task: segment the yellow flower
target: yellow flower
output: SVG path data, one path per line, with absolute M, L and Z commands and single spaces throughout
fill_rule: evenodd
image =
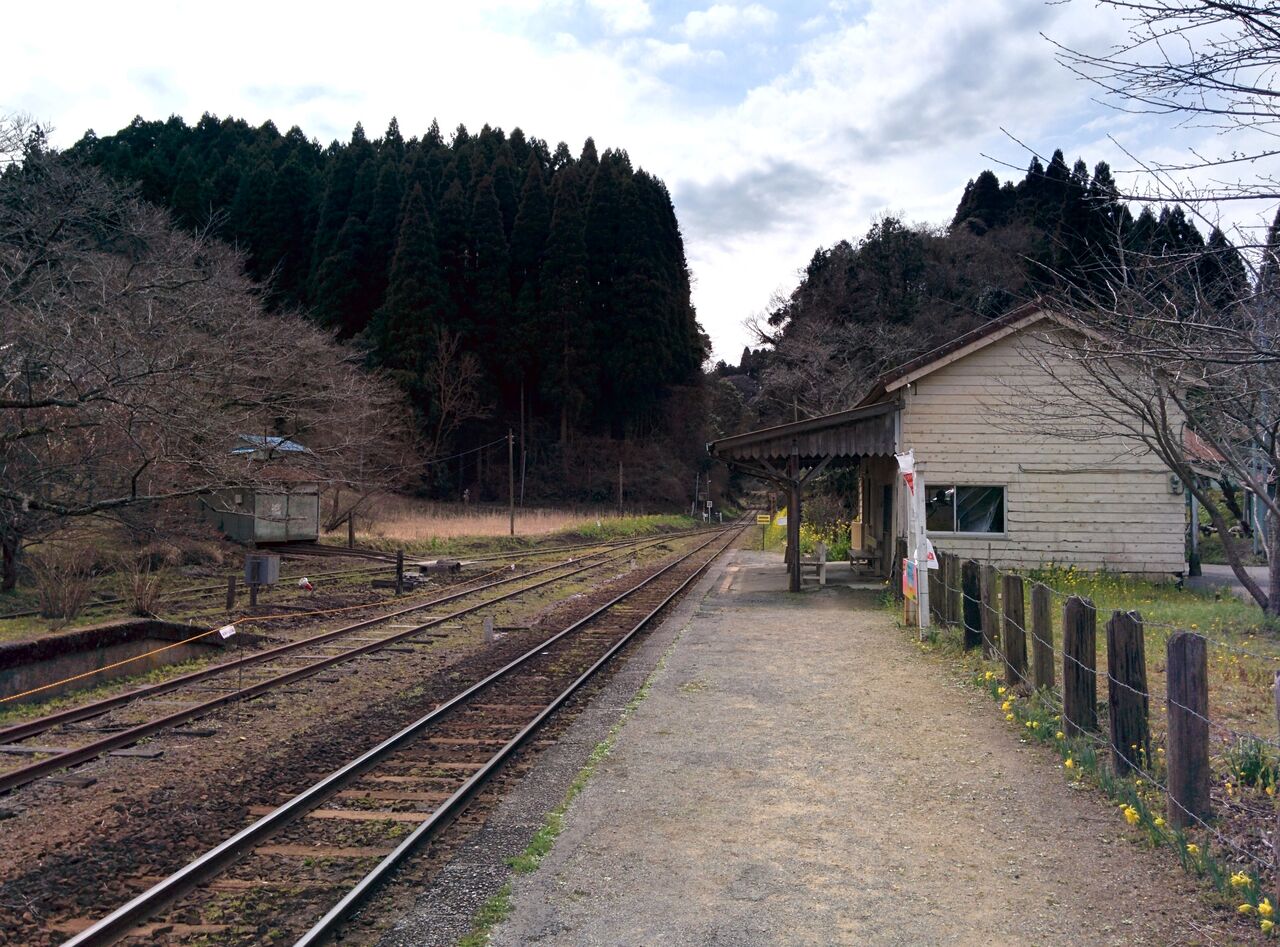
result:
M 1013 721 L 1015 718 L 1013 714 L 1012 713 L 1008 713 L 1004 718 L 1008 721 Z
M 1275 925 L 1273 921 L 1265 919 L 1260 922 L 1260 929 L 1264 935 L 1270 935 Z
M 1163 827 L 1165 824 L 1165 820 L 1161 817 L 1156 817 L 1153 824 L 1157 827 Z
M 1140 788 L 1143 786 L 1143 782 L 1140 778 L 1134 782 L 1136 783 L 1135 784 L 1136 788 Z
M 997 690 L 997 694 L 1002 696 L 1007 693 L 1007 688 L 1004 686 L 1000 686 Z
M 1257 906 L 1258 914 L 1263 917 L 1270 917 L 1273 913 L 1273 907 L 1269 899 L 1270 898 L 1263 898 Z
M 1237 909 L 1238 913 L 1244 915 L 1251 915 L 1254 911 L 1254 906 L 1248 903 L 1241 903 Z
M 1200 852 L 1197 844 L 1193 843 L 1187 843 L 1185 851 L 1189 854 L 1196 855 Z
M 1013 704 L 1012 700 L 1007 699 L 1002 703 L 1001 708 L 1004 711 L 1008 711 L 1012 709 Z
M 1030 721 L 1030 725 L 1032 729 L 1038 729 L 1041 724 L 1037 721 Z
M 1194 623 L 1192 623 L 1190 627 L 1193 630 L 1198 630 L 1198 625 Z
M 1068 757 L 1064 763 L 1064 767 L 1068 769 L 1072 769 L 1075 767 L 1075 763 L 1072 758 Z
M 1137 823 L 1140 819 L 1140 815 L 1137 810 L 1130 806 L 1126 806 L 1123 811 L 1124 818 L 1128 824 L 1133 825 Z
M 1055 733 L 1055 738 L 1059 740 L 1065 740 L 1065 735 L 1063 731 L 1060 730 Z
M 1274 796 L 1276 792 L 1275 785 L 1268 785 L 1265 790 L 1266 794 L 1269 796 Z
M 1238 872 L 1232 874 L 1230 881 L 1231 885 L 1238 888 L 1248 886 L 1252 880 L 1245 872 Z

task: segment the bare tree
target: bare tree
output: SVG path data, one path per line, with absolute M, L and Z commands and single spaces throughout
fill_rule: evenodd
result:
M 1280 54 L 1280 8 L 1273 3 L 1220 0 L 1097 0 L 1096 6 L 1116 12 L 1127 26 L 1127 35 L 1116 44 L 1098 52 L 1056 44 L 1059 61 L 1077 75 L 1099 87 L 1108 103 L 1122 111 L 1170 116 L 1184 127 L 1228 135 L 1237 146 L 1227 155 L 1206 155 L 1191 147 L 1186 161 L 1139 161 L 1146 189 L 1122 195 L 1130 199 L 1172 201 L 1212 208 L 1224 201 L 1280 200 L 1280 182 L 1274 174 L 1258 171 L 1258 162 L 1280 156 L 1273 142 L 1280 125 L 1280 89 L 1276 85 Z M 1213 177 L 1198 184 L 1196 173 L 1212 169 Z M 1230 176 L 1235 168 L 1247 169 L 1247 173 Z
M 431 457 L 438 457 L 460 425 L 465 421 L 486 416 L 488 412 L 480 397 L 479 388 L 482 377 L 481 367 L 475 355 L 462 350 L 462 339 L 458 334 L 442 327 L 436 329 L 434 347 L 435 354 L 423 370 L 423 387 L 432 404 L 434 422 L 428 448 Z
M 5 587 L 13 587 L 19 549 L 78 519 L 101 516 L 253 480 L 251 462 L 228 453 L 237 433 L 259 433 L 304 439 L 312 450 L 302 462 L 325 484 L 379 484 L 395 477 L 405 462 L 389 445 L 403 430 L 394 390 L 353 363 L 352 356 L 296 313 L 267 314 L 237 252 L 206 236 L 178 232 L 166 215 L 88 169 L 43 150 L 41 139 L 9 122 L 0 138 L 17 136 L 26 143 L 22 161 L 9 164 L 0 177 L 0 531 Z
M 1207 280 L 1237 249 L 1220 244 L 1175 254 L 1127 248 L 1124 234 L 1117 230 L 1108 246 L 1095 248 L 1096 265 L 1072 276 L 1055 273 L 1057 288 L 1047 298 L 1049 308 L 1068 317 L 1081 331 L 1059 335 L 1062 356 L 1053 362 L 1077 381 L 1060 385 L 1061 398 L 1040 400 L 1046 423 L 1090 416 L 1122 428 L 1162 459 L 1188 485 L 1222 538 L 1225 555 L 1242 585 L 1268 614 L 1280 616 L 1280 509 L 1274 491 L 1280 460 L 1280 302 L 1272 246 L 1246 236 L 1237 241 L 1253 276 L 1227 295 Z M 1272 209 L 1280 194 L 1280 181 L 1262 168 L 1280 152 L 1271 145 L 1280 122 L 1280 89 L 1276 85 L 1276 66 L 1280 64 L 1280 8 L 1273 4 L 1204 0 L 1102 0 L 1098 5 L 1120 14 L 1129 29 L 1122 42 L 1098 52 L 1058 46 L 1060 62 L 1098 86 L 1109 103 L 1124 111 L 1170 115 L 1184 127 L 1231 136 L 1239 146 L 1227 156 L 1205 155 L 1193 148 L 1184 162 L 1153 162 L 1135 158 L 1142 183 L 1123 197 L 1180 203 L 1211 225 L 1224 206 L 1253 201 Z M 1229 528 L 1241 514 L 1231 490 L 1236 484 L 1247 490 L 1266 513 L 1263 543 L 1270 566 L 1266 583 L 1256 582 L 1245 567 L 1246 551 Z M 1208 488 L 1213 480 L 1224 486 L 1221 495 Z

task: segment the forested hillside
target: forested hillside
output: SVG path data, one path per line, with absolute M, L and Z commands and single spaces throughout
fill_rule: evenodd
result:
M 324 326 L 363 346 L 372 365 L 389 371 L 411 396 L 420 429 L 436 457 L 462 451 L 524 427 L 531 476 L 542 495 L 610 495 L 616 455 L 645 456 L 646 476 L 632 479 L 632 489 L 661 497 L 689 479 L 700 448 L 699 384 L 708 343 L 695 319 L 681 234 L 666 186 L 616 149 L 599 154 L 590 138 L 576 158 L 562 142 L 553 149 L 539 139 L 486 126 L 474 135 L 461 125 L 447 141 L 435 123 L 420 137 L 404 138 L 395 121 L 374 141 L 357 125 L 349 142 L 322 146 L 295 127 L 282 135 L 270 122 L 256 129 L 243 121 L 205 116 L 192 127 L 176 117 L 163 122 L 138 119 L 114 136 L 86 135 L 71 151 L 121 180 L 136 182 L 143 198 L 169 208 L 179 223 L 194 230 L 208 229 L 246 251 L 251 275 L 267 284 L 272 306 L 303 306 Z M 437 493 L 506 485 L 504 467 L 477 457 L 430 467 L 423 483 Z
M 851 406 L 881 373 L 1050 288 L 1094 286 L 1125 254 L 1189 260 L 1179 278 L 1192 282 L 1208 302 L 1238 299 L 1247 289 L 1246 271 L 1239 255 L 1217 227 L 1205 238 L 1181 207 L 1142 208 L 1136 215 L 1120 200 L 1109 166 L 1099 162 L 1091 174 L 1082 160 L 1069 167 L 1059 149 L 1047 165 L 1034 158 L 1022 180 L 1002 182 L 988 169 L 968 183 L 951 222 L 946 227 L 910 226 L 891 216 L 878 219 L 863 239 L 817 250 L 793 292 L 776 299 L 756 327 L 764 347 L 744 352 L 739 366 L 717 365 L 722 382 L 713 399 L 719 417 L 738 417 L 730 425 L 792 419 Z

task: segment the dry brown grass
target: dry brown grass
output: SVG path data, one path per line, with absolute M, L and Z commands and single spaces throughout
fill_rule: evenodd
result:
M 357 544 L 394 542 L 409 543 L 427 543 L 468 537 L 501 537 L 509 534 L 509 517 L 507 507 L 473 504 L 468 505 L 422 501 L 401 497 L 383 497 L 372 503 L 363 519 L 358 515 L 356 521 Z M 516 535 L 521 536 L 540 535 L 618 518 L 616 511 L 589 509 L 570 510 L 537 508 L 525 508 L 516 510 Z M 346 541 L 346 527 L 344 523 L 332 531 L 325 533 L 325 537 L 338 542 Z

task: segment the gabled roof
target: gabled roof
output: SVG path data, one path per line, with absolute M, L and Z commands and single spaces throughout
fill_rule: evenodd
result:
M 918 379 L 1029 326 L 1045 319 L 1059 320 L 1038 301 L 1031 301 L 985 323 L 893 369 L 877 378 L 858 406 L 880 403 L 892 393 Z
M 806 419 L 726 437 L 707 444 L 708 454 L 723 460 L 751 460 L 786 461 L 794 447 L 800 459 L 809 461 L 832 457 L 854 457 L 879 454 L 886 455 L 893 453 L 895 436 L 893 415 L 897 407 L 896 401 L 867 405 L 827 415 Z

